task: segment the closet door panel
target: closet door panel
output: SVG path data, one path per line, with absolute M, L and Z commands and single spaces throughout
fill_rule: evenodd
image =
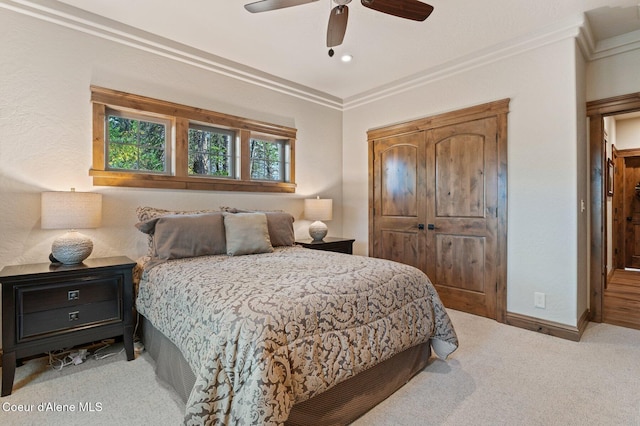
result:
M 424 233 L 421 229 L 424 221 L 425 200 L 424 163 L 424 132 L 417 132 L 373 141 L 372 153 L 373 167 L 373 198 L 372 202 L 373 240 L 371 246 L 371 255 L 408 264 L 424 270 Z
M 428 225 L 426 237 L 426 273 L 434 283 L 445 305 L 451 308 L 495 318 L 497 284 L 496 271 L 498 218 L 497 213 L 498 200 L 497 189 L 498 176 L 497 151 L 497 120 L 493 117 L 433 129 L 427 133 L 426 154 L 427 193 L 434 195 L 427 198 L 426 219 Z

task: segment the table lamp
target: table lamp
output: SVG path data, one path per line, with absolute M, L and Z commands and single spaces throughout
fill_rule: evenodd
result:
M 305 199 L 304 210 L 305 219 L 314 221 L 309 228 L 309 233 L 313 240 L 314 241 L 322 241 L 327 234 L 328 230 L 327 225 L 322 222 L 324 220 L 332 220 L 332 199 L 321 199 L 318 197 L 315 199 Z
M 77 192 L 73 188 L 68 192 L 42 192 L 41 197 L 41 229 L 70 229 L 68 232 L 56 238 L 52 244 L 51 261 L 70 265 L 82 263 L 91 253 L 93 249 L 93 242 L 89 237 L 76 231 L 78 229 L 96 228 L 101 225 L 102 195 L 97 193 Z

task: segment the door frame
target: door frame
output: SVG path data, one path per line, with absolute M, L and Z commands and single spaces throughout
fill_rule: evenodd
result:
M 492 102 L 397 124 L 371 129 L 367 132 L 369 147 L 369 254 L 373 253 L 373 242 L 374 238 L 373 229 L 374 214 L 373 209 L 374 192 L 373 181 L 373 142 L 377 139 L 436 128 L 491 117 L 497 117 L 497 158 L 498 176 L 497 182 L 498 208 L 498 225 L 496 239 L 497 244 L 496 263 L 496 322 L 507 323 L 507 158 L 507 146 L 508 138 L 507 129 L 510 98 Z
M 606 282 L 607 251 L 606 226 L 607 222 L 606 209 L 605 179 L 606 173 L 606 160 L 604 140 L 604 117 L 626 113 L 640 111 L 640 92 L 587 102 L 586 107 L 589 120 L 589 155 L 590 177 L 590 236 L 591 240 L 590 273 L 590 320 L 596 322 L 603 322 L 603 294 Z

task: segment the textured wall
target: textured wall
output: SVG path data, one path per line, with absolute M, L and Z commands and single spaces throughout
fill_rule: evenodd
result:
M 341 235 L 342 163 L 341 138 L 342 116 L 338 111 L 109 41 L 2 9 L 0 13 L 0 88 L 0 265 L 46 261 L 52 240 L 62 231 L 40 230 L 40 191 L 56 190 L 98 191 L 104 195 L 103 227 L 84 232 L 94 238 L 94 256 L 126 255 L 135 259 L 146 250 L 145 237 L 134 228 L 136 205 L 148 205 L 167 208 L 215 208 L 226 206 L 287 210 L 300 220 L 304 197 L 317 195 L 334 198 L 334 219 L 328 223 L 331 235 Z M 193 191 L 152 190 L 131 188 L 93 187 L 88 173 L 91 163 L 91 110 L 89 88 L 90 84 L 297 128 L 296 160 L 297 192 L 288 195 Z M 308 221 L 296 220 L 296 231 L 302 238 L 306 236 Z

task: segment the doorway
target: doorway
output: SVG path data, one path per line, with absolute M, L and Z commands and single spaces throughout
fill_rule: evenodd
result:
M 617 149 L 613 145 L 611 151 L 611 161 L 607 160 L 608 169 L 613 164 L 614 172 L 609 171 L 606 177 L 608 202 L 612 205 L 607 210 L 607 229 L 611 230 L 611 238 L 606 242 L 611 245 L 607 248 L 609 263 L 607 267 L 607 278 L 603 295 L 603 322 L 626 327 L 640 329 L 640 142 L 640 116 L 625 114 L 615 116 L 615 121 L 609 120 L 610 125 L 619 130 L 627 129 L 632 131 L 619 132 L 626 135 L 611 142 L 619 143 L 622 149 Z
M 632 181 L 636 178 L 630 170 L 628 180 L 620 179 L 622 163 L 607 155 L 606 146 L 605 117 L 640 111 L 640 92 L 586 103 L 589 120 L 591 185 L 590 221 L 591 231 L 590 290 L 590 316 L 591 321 L 617 323 L 628 327 L 634 325 L 625 320 L 623 325 L 619 319 L 627 318 L 640 311 L 640 291 L 635 292 L 640 286 L 640 272 L 624 270 L 627 255 L 620 251 L 633 253 L 636 249 L 635 236 L 627 243 L 627 229 L 635 232 L 633 214 L 629 215 L 631 206 L 624 210 L 621 201 L 624 197 L 624 186 L 636 186 Z M 610 253 L 610 248 L 617 248 L 618 252 L 613 257 Z M 640 328 L 640 314 L 638 314 L 638 324 L 636 328 Z M 618 205 L 608 207 L 610 201 Z M 624 156 L 618 151 L 619 158 Z M 640 230 L 640 214 L 638 220 Z M 628 165 L 633 166 L 633 160 Z

